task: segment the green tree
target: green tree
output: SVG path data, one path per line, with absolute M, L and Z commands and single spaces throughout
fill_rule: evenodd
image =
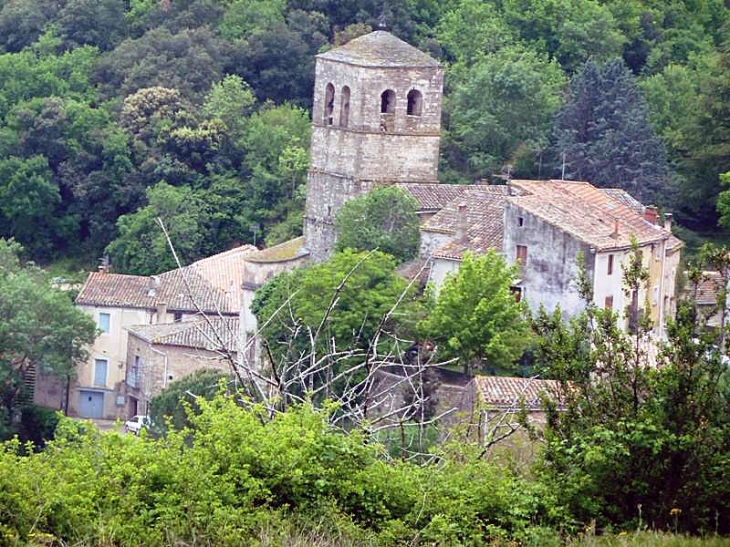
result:
M 200 406 L 197 402 L 197 398 L 201 397 L 209 400 L 221 392 L 221 382 L 225 384 L 232 381 L 233 377 L 217 370 L 201 369 L 172 382 L 150 401 L 149 414 L 154 427 L 154 433 L 163 436 L 167 433 L 167 419 L 174 430 L 180 430 L 191 425 L 189 418 L 189 413 L 199 411 Z
M 520 151 L 525 150 L 539 158 L 542 150 L 547 148 L 551 118 L 559 106 L 561 88 L 565 80 L 559 66 L 545 57 L 520 47 L 510 47 L 493 54 L 484 56 L 466 71 L 455 67 L 456 74 L 453 92 L 445 105 L 450 116 L 450 126 L 444 153 L 451 167 L 474 178 L 484 178 L 500 172 L 507 163 L 515 165 L 519 160 Z
M 340 356 L 345 352 L 356 351 L 359 357 L 373 350 L 376 338 L 382 351 L 394 349 L 394 337 L 404 340 L 413 335 L 418 306 L 415 300 L 415 290 L 407 287 L 407 282 L 395 273 L 395 259 L 379 251 L 361 252 L 345 249 L 326 262 L 277 276 L 257 292 L 252 309 L 262 327 L 261 334 L 275 361 L 273 365 L 294 374 L 307 367 L 313 354 L 318 360 L 330 355 L 334 366 L 318 375 L 318 385 L 326 374 L 333 374 L 349 366 L 353 361 L 342 361 Z M 393 315 L 388 314 L 404 295 Z
M 283 23 L 286 0 L 230 0 L 220 26 L 221 35 L 228 39 L 236 39 L 269 29 L 277 23 Z
M 398 262 L 404 262 L 416 256 L 419 242 L 419 221 L 416 214 L 417 204 L 413 198 L 397 187 L 387 187 L 374 190 L 367 194 L 346 202 L 338 213 L 335 224 L 337 233 L 337 250 L 349 248 L 359 251 L 375 249 L 394 256 Z
M 517 302 L 511 289 L 517 274 L 516 267 L 508 266 L 501 256 L 491 250 L 480 256 L 465 255 L 456 273 L 449 275 L 439 289 L 435 304 L 422 326 L 424 333 L 436 342 L 440 355 L 447 358 L 458 358 L 466 374 L 479 370 L 509 369 L 530 343 L 526 305 L 522 302 Z
M 621 59 L 617 59 L 602 65 L 589 61 L 571 81 L 567 100 L 554 118 L 554 149 L 556 161 L 556 173 L 560 175 L 564 157 L 566 178 L 589 181 L 600 187 L 620 187 L 644 203 L 667 203 L 670 199 L 674 179 L 666 159 L 666 152 L 663 144 L 650 125 L 645 101 L 630 72 Z
M 53 249 L 54 229 L 59 226 L 55 213 L 61 201 L 58 187 L 54 181 L 46 159 L 42 156 L 33 156 L 27 159 L 12 157 L 0 160 L 0 234 L 4 237 L 13 237 L 23 244 L 36 256 L 45 256 Z
M 547 442 L 542 467 L 545 481 L 556 489 L 559 499 L 580 522 L 597 519 L 599 527 L 619 522 L 631 527 L 646 524 L 661 529 L 670 526 L 691 531 L 714 528 L 724 529 L 728 523 L 727 449 L 730 444 L 730 430 L 727 413 L 728 393 L 723 387 L 728 373 L 719 334 L 705 328 L 692 301 L 681 301 L 676 318 L 667 324 L 667 341 L 654 358 L 648 350 L 650 323 L 640 317 L 633 333 L 625 333 L 619 326 L 620 314 L 600 309 L 588 301 L 586 315 L 569 327 L 561 326 L 541 340 L 544 356 L 569 355 L 572 366 L 565 366 L 566 360 L 545 361 L 546 373 L 562 381 L 562 408 L 551 407 L 545 437 Z M 642 268 L 639 250 L 635 247 L 623 280 L 627 294 L 645 286 L 649 274 Z M 630 318 L 634 313 L 627 308 L 626 313 Z
M 77 365 L 88 357 L 87 345 L 93 343 L 96 336 L 96 326 L 90 317 L 74 306 L 68 294 L 52 287 L 45 272 L 31 264 L 21 265 L 19 258 L 23 248 L 11 240 L 0 239 L 0 291 L 3 295 L 0 305 L 0 420 L 7 426 L 24 388 L 24 375 L 31 367 L 53 374 L 60 379 L 67 395 L 70 381 L 74 378 Z M 67 400 L 58 402 L 66 406 Z
M 246 121 L 255 102 L 255 97 L 250 87 L 243 79 L 236 75 L 228 75 L 219 82 L 214 83 L 207 95 L 203 108 L 203 114 L 209 118 L 221 120 L 226 126 L 229 133 L 233 139 L 240 139 L 245 134 Z
M 150 275 L 176 268 L 177 266 L 163 231 L 157 222 L 158 217 L 163 221 L 178 255 L 185 264 L 205 256 L 205 227 L 208 214 L 207 205 L 201 200 L 200 196 L 188 187 L 174 187 L 162 181 L 147 191 L 148 204 L 132 214 L 121 216 L 118 221 L 119 236 L 105 249 L 118 272 L 141 275 Z

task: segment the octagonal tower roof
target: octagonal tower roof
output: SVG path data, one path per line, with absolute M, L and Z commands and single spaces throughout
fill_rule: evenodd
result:
M 334 48 L 316 57 L 320 58 L 360 66 L 381 68 L 398 67 L 425 68 L 423 67 L 436 68 L 441 65 L 430 56 L 386 31 L 378 30 L 354 39 L 342 46 Z

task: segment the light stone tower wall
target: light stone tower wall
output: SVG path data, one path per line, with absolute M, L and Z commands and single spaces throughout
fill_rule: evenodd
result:
M 443 70 L 435 61 L 419 66 L 410 66 L 407 59 L 376 59 L 372 64 L 389 66 L 362 66 L 356 63 L 369 64 L 370 59 L 331 59 L 325 54 L 317 57 L 313 110 L 310 170 L 308 174 L 306 210 L 304 228 L 307 249 L 313 261 L 324 261 L 333 253 L 335 241 L 334 220 L 342 204 L 349 199 L 366 193 L 375 187 L 397 183 L 437 183 Z M 385 41 L 377 54 L 386 57 L 400 53 L 403 58 L 403 51 L 391 52 L 388 47 L 408 48 L 423 57 L 427 56 L 389 34 L 379 31 L 367 36 Z M 408 114 L 408 95 L 413 89 L 421 93 L 420 115 Z M 395 93 L 393 113 L 381 113 L 381 96 L 388 89 Z M 327 89 L 330 84 L 334 90 L 334 100 L 327 109 L 328 97 Z M 349 112 L 345 114 L 346 92 L 344 86 L 349 87 Z

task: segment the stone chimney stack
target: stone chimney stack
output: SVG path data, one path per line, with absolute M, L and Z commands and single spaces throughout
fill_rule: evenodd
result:
M 657 207 L 653 205 L 645 206 L 644 213 L 644 219 L 653 224 L 657 224 L 658 218 L 658 212 Z
M 164 302 L 157 302 L 157 323 L 167 323 L 167 304 Z
M 671 213 L 666 213 L 664 216 L 665 220 L 664 221 L 664 228 L 670 231 L 671 231 L 673 219 L 673 214 Z
M 467 231 L 468 233 L 468 207 L 465 202 L 458 205 L 457 227 L 456 234 L 458 241 L 462 243 L 466 243 L 468 238 Z
M 614 219 L 614 226 L 613 231 L 610 237 L 617 238 L 619 234 L 619 223 L 618 219 Z

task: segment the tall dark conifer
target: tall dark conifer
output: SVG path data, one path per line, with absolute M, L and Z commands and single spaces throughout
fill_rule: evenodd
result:
M 565 160 L 565 179 L 587 180 L 600 187 L 616 187 L 624 189 L 645 203 L 654 202 L 665 204 L 670 201 L 673 174 L 666 159 L 665 147 L 649 123 L 646 103 L 630 71 L 621 59 L 617 59 L 601 65 L 589 60 L 570 82 L 566 103 L 554 118 L 553 148 L 557 162 L 556 169 L 559 177 L 562 172 L 563 156 Z

